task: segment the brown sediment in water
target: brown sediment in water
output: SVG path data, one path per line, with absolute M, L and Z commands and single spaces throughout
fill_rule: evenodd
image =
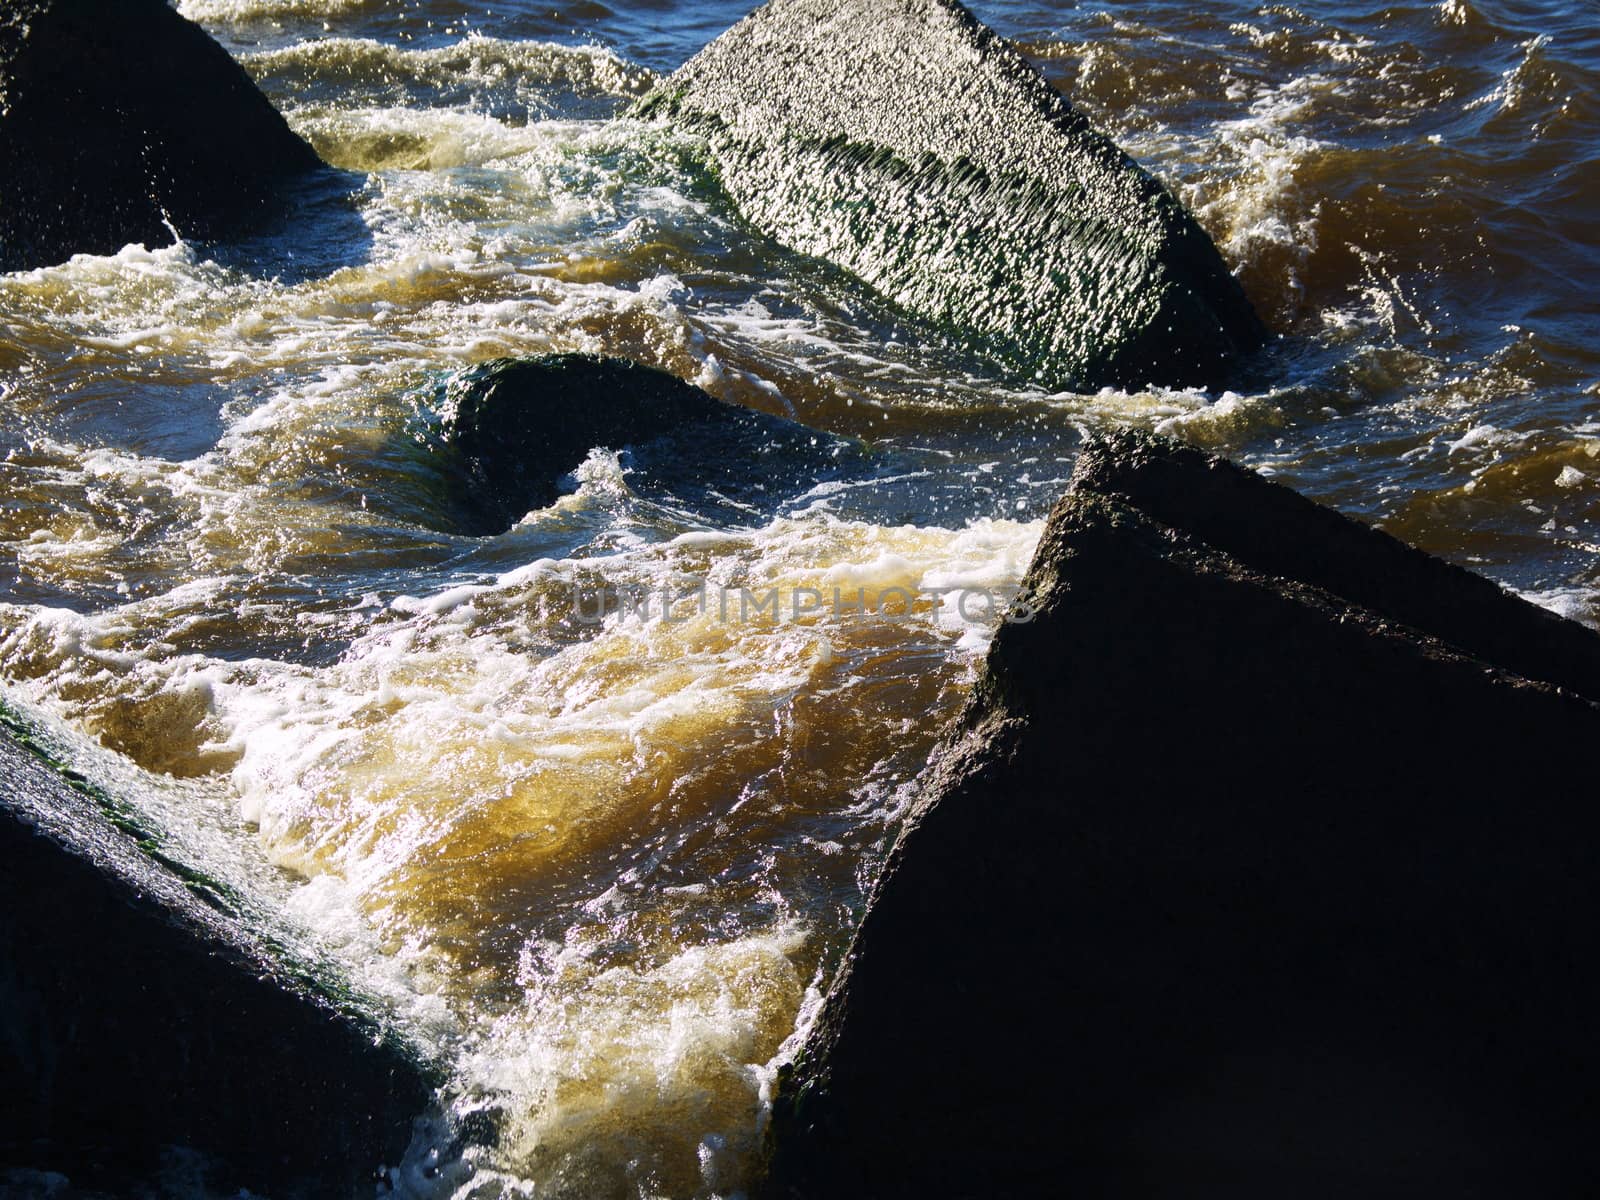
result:
M 1382 14 L 1376 5 L 1212 12 L 1158 2 L 1114 12 L 979 10 L 1022 43 L 1047 76 L 1186 201 L 1290 344 L 1234 396 L 1162 389 L 1055 394 L 998 382 L 972 356 L 882 309 L 836 274 L 752 236 L 700 175 L 693 144 L 595 115 L 632 99 L 636 77 L 592 52 L 477 44 L 443 33 L 420 58 L 311 41 L 392 37 L 386 7 L 241 3 L 183 5 L 228 37 L 297 130 L 371 175 L 355 199 L 373 243 L 357 263 L 317 244 L 268 242 L 248 271 L 203 245 L 121 253 L 0 279 L 0 679 L 8 695 L 117 753 L 148 802 L 230 815 L 217 843 L 312 876 L 279 884 L 307 929 L 341 944 L 355 971 L 403 966 L 412 1003 L 461 1039 L 459 1089 L 508 1115 L 482 1169 L 567 1194 L 725 1194 L 747 1179 L 773 1057 L 835 960 L 935 737 L 967 693 L 988 627 L 924 602 L 911 622 L 825 613 L 799 622 L 583 625 L 572 618 L 572 584 L 868 586 L 1016 582 L 1084 430 L 1134 423 L 1206 444 L 1583 617 L 1596 615 L 1597 359 L 1587 281 L 1597 267 L 1583 200 L 1593 192 L 1595 50 L 1574 26 L 1534 31 L 1462 3 Z M 441 378 L 494 357 L 567 350 L 624 354 L 698 383 L 717 396 L 915 457 L 903 480 L 816 495 L 750 527 L 702 528 L 628 494 L 626 463 L 603 453 L 574 464 L 569 494 L 497 540 L 438 534 L 443 496 L 427 450 Z

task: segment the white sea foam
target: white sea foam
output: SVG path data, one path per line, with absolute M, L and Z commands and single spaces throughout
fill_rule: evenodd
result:
M 288 898 L 289 911 L 443 1046 L 475 1029 L 454 1083 L 457 1106 L 491 1105 L 507 1112 L 505 1130 L 463 1196 L 497 1178 L 539 1179 L 543 1195 L 587 1195 L 651 1178 L 681 1181 L 673 1192 L 715 1194 L 748 1176 L 779 1052 L 794 1030 L 814 969 L 805 916 L 795 913 L 686 944 L 649 942 L 618 957 L 615 929 L 653 930 L 657 900 L 718 912 L 705 887 L 646 888 L 652 864 L 672 855 L 669 843 L 594 890 L 564 917 L 566 941 L 489 951 L 502 929 L 471 914 L 504 910 L 506 896 L 592 858 L 597 866 L 651 824 L 654 800 L 669 785 L 683 804 L 742 846 L 740 802 L 701 779 L 733 760 L 748 781 L 796 751 L 781 714 L 825 698 L 854 712 L 842 754 L 861 754 L 885 738 L 871 731 L 927 726 L 927 697 L 882 695 L 873 681 L 899 656 L 916 678 L 934 670 L 953 683 L 975 667 L 996 617 L 981 608 L 923 599 L 909 620 L 864 609 L 811 608 L 792 620 L 702 611 L 681 621 L 617 611 L 580 641 L 563 634 L 579 588 L 601 582 L 666 590 L 708 579 L 721 588 L 973 590 L 1017 585 L 1040 525 L 986 520 L 958 530 L 849 523 L 820 513 L 744 531 L 692 533 L 603 555 L 527 561 L 488 580 L 392 600 L 334 663 L 320 666 L 171 653 L 159 635 L 226 603 L 234 583 L 215 577 L 99 614 L 0 606 L 0 667 L 32 703 L 111 738 L 134 761 L 163 770 L 175 745 L 218 768 L 270 859 L 310 880 Z M 869 760 L 817 801 L 871 826 L 904 809 L 905 796 L 876 779 Z M 459 962 L 465 956 L 491 988 L 519 987 L 524 998 L 484 1028 Z M 611 487 L 602 454 L 581 486 Z
M 375 0 L 179 0 L 178 9 L 185 17 L 200 22 L 220 22 L 258 20 L 290 16 L 302 17 L 343 15 L 357 12 L 374 6 Z
M 587 95 L 624 97 L 641 95 L 654 82 L 654 74 L 599 46 L 569 46 L 543 42 L 505 40 L 475 34 L 447 46 L 416 49 L 367 38 L 328 37 L 246 55 L 244 65 L 261 80 L 296 91 L 326 81 L 358 96 L 370 92 L 397 95 L 409 88 L 468 88 L 459 98 L 469 101 L 477 88 L 489 94 L 504 93 L 536 107 L 540 93 L 557 86 Z M 452 91 L 445 102 L 458 98 Z
M 1600 629 L 1600 592 L 1592 588 L 1570 586 L 1522 592 L 1523 598 L 1550 610 L 1566 618 Z
M 246 273 L 197 246 L 139 247 L 0 278 L 0 361 L 8 438 L 0 544 L 35 603 L 0 605 L 0 680 L 90 758 L 118 765 L 117 788 L 195 828 L 193 841 L 331 950 L 429 1042 L 456 1054 L 455 1110 L 501 1114 L 501 1141 L 475 1155 L 477 1175 L 428 1178 L 426 1138 L 400 1178 L 402 1195 L 731 1194 L 747 1176 L 776 1067 L 816 1002 L 821 958 L 914 797 L 920 756 L 959 701 L 995 627 L 982 593 L 1016 586 L 1067 468 L 1049 455 L 986 445 L 961 483 L 1019 486 L 1020 519 L 882 526 L 845 517 L 884 492 L 951 483 L 936 464 L 895 477 L 825 482 L 750 529 L 703 529 L 632 494 L 622 459 L 599 448 L 574 468 L 571 493 L 494 540 L 437 534 L 427 442 L 436 386 L 447 373 L 496 356 L 569 349 L 625 354 L 762 409 L 948 447 L 969 426 L 1048 435 L 1133 422 L 1223 450 L 1249 446 L 1267 473 L 1305 468 L 1303 388 L 1244 395 L 1158 388 L 1055 395 L 976 374 L 925 330 L 901 328 L 869 297 L 766 244 L 735 220 L 696 170 L 693 146 L 632 122 L 587 120 L 649 81 L 609 52 L 475 37 L 425 50 L 335 36 L 246 58 L 293 123 L 335 161 L 364 173 L 353 202 L 372 243 L 324 270 Z M 1302 314 L 1306 266 L 1322 247 L 1324 182 L 1337 153 L 1320 113 L 1376 96 L 1376 122 L 1419 100 L 1378 84 L 1424 68 L 1275 9 L 1236 32 L 1236 44 L 1295 66 L 1218 77 L 1238 114 L 1183 134 L 1163 120 L 1161 100 L 1108 43 L 1082 64 L 1121 97 L 1130 147 L 1170 172 L 1264 308 L 1345 339 L 1415 325 L 1390 266 L 1374 260 L 1368 291 Z M 1594 449 L 1546 446 L 1485 406 L 1470 373 L 1436 398 L 1446 417 L 1407 459 L 1466 475 L 1542 453 L 1529 481 L 1505 473 L 1513 503 L 1567 504 L 1548 532 L 1582 548 Z M 104 404 L 141 394 L 221 420 L 216 443 L 175 462 L 116 439 L 125 422 L 74 423 L 84 382 Z M 366 0 L 185 0 L 186 15 L 221 23 L 356 15 Z M 777 590 L 774 610 L 614 605 L 594 623 L 576 617 L 607 588 L 683 596 L 705 583 L 713 596 Z M 1482 107 L 1526 104 L 1541 79 L 1536 45 Z M 1597 624 L 1593 590 L 1573 583 L 1529 598 Z M 911 613 L 834 606 L 834 591 L 919 594 Z M 1195 45 L 1108 14 L 1109 29 L 1190 55 Z M 1263 455 L 1261 435 L 1280 428 L 1286 444 Z

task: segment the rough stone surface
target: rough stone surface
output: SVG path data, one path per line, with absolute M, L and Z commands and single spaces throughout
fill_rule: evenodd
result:
M 218 239 L 236 237 L 281 211 L 281 188 L 322 166 L 316 154 L 289 127 L 226 51 L 162 0 L 9 0 L 0 16 L 0 271 L 30 269 L 63 261 L 77 253 L 109 254 L 134 241 L 154 247 L 172 243 L 174 230 L 185 238 Z
M 1257 571 L 1324 588 L 1345 600 L 1430 634 L 1484 660 L 1530 678 L 1564 686 L 1600 703 L 1600 640 L 1591 629 L 1516 597 L 1485 577 L 1447 563 L 1220 458 L 1169 442 L 1127 434 L 1081 457 L 1075 471 L 1074 488 L 1118 499 L 1164 525 L 1179 529 Z
M 444 406 L 444 436 L 459 464 L 457 489 L 469 533 L 501 533 L 530 511 L 553 504 L 561 493 L 561 480 L 579 467 L 593 448 L 623 451 L 629 487 L 637 494 L 725 520 L 768 514 L 777 503 L 862 461 L 862 451 L 849 442 L 792 422 L 722 402 L 669 374 L 624 360 L 572 354 L 493 362 L 460 376 L 449 385 Z
M 850 271 L 898 307 L 942 326 L 1018 374 L 1055 386 L 1196 385 L 1220 381 L 1236 357 L 1261 345 L 1266 332 L 1210 240 L 1168 191 L 1098 132 L 1011 47 L 953 0 L 772 0 L 706 47 L 642 102 L 641 110 L 706 135 L 719 179 L 746 219 L 781 242 Z
M 1593 956 L 1600 821 L 1591 795 L 1600 708 L 1552 679 L 1592 692 L 1596 637 L 1235 468 L 1142 435 L 1092 445 L 1048 524 L 1028 579 L 1040 606 L 1035 620 L 1001 629 L 976 696 L 939 756 L 802 1056 L 780 1084 L 768 1194 L 787 1197 L 1078 1195 L 1141 1197 L 1586 1195 L 1600 1163 L 1592 1132 L 1600 973 Z
M 376 1169 L 397 1165 L 432 1091 L 430 1078 L 411 1053 L 270 949 L 230 913 L 226 891 L 172 862 L 111 818 L 104 797 L 0 728 L 0 1079 L 0 1182 L 16 1189 L 56 1172 L 74 1185 L 124 1195 L 145 1194 L 179 1155 L 193 1158 L 218 1196 L 242 1188 L 280 1199 L 372 1196 Z

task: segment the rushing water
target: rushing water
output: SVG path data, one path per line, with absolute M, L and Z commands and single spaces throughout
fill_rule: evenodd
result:
M 878 305 L 836 273 L 774 247 L 738 221 L 699 168 L 694 143 L 613 116 L 745 10 L 741 3 L 534 4 L 531 0 L 184 0 L 332 164 L 355 199 L 313 198 L 305 219 L 245 247 L 139 248 L 0 280 L 0 685 L 77 759 L 158 814 L 193 855 L 238 880 L 302 937 L 339 957 L 417 1039 L 453 1065 L 447 1104 L 492 1132 L 465 1167 L 434 1176 L 420 1150 L 395 1180 L 418 1195 L 730 1196 L 746 1183 L 775 1066 L 836 958 L 929 749 L 969 686 L 991 629 L 985 612 L 922 601 L 910 613 L 790 609 L 794 589 L 1009 586 L 1019 579 L 1084 430 L 1135 422 L 1223 451 L 1583 620 L 1600 618 L 1600 242 L 1600 25 L 1588 0 L 1446 0 L 1435 4 L 978 3 L 977 13 L 1023 46 L 1050 79 L 1190 204 L 1283 339 L 1233 391 L 1051 395 L 1019 388 Z M 715 526 L 631 494 L 624 462 L 601 447 L 574 468 L 571 493 L 497 538 L 453 536 L 424 453 L 442 380 L 483 359 L 557 349 L 625 354 L 695 381 L 721 397 L 869 440 L 906 469 L 785 499 L 776 517 Z M 573 599 L 607 585 L 681 589 L 699 582 L 785 591 L 781 617 L 619 611 L 595 626 Z

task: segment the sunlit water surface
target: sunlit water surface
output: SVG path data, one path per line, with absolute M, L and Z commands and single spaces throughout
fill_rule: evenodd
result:
M 732 1196 L 749 1182 L 776 1067 L 827 979 L 932 745 L 968 690 L 994 623 L 981 604 L 793 612 L 795 594 L 1016 585 L 1085 431 L 1137 423 L 1219 450 L 1583 620 L 1600 616 L 1600 257 L 1591 222 L 1600 191 L 1600 28 L 1578 2 L 981 4 L 976 9 L 1193 208 L 1283 339 L 1234 390 L 1049 395 L 1007 379 L 741 224 L 703 172 L 694 142 L 614 116 L 745 9 L 743 5 L 463 3 L 455 0 L 184 0 L 345 178 L 252 245 L 141 248 L 0 279 L 0 687 L 86 768 L 157 815 L 192 856 L 239 883 L 271 920 L 342 961 L 403 1028 L 451 1067 L 444 1107 L 492 1132 L 462 1166 L 433 1171 L 424 1136 L 394 1184 L 417 1196 Z M 782 498 L 772 513 L 718 526 L 636 496 L 614 447 L 573 464 L 568 495 L 497 538 L 454 536 L 434 453 L 439 384 L 474 362 L 556 349 L 626 355 L 692 380 L 722 398 L 866 440 L 885 467 L 870 479 Z M 611 587 L 677 593 L 779 588 L 781 613 L 613 611 L 599 624 L 582 605 Z

